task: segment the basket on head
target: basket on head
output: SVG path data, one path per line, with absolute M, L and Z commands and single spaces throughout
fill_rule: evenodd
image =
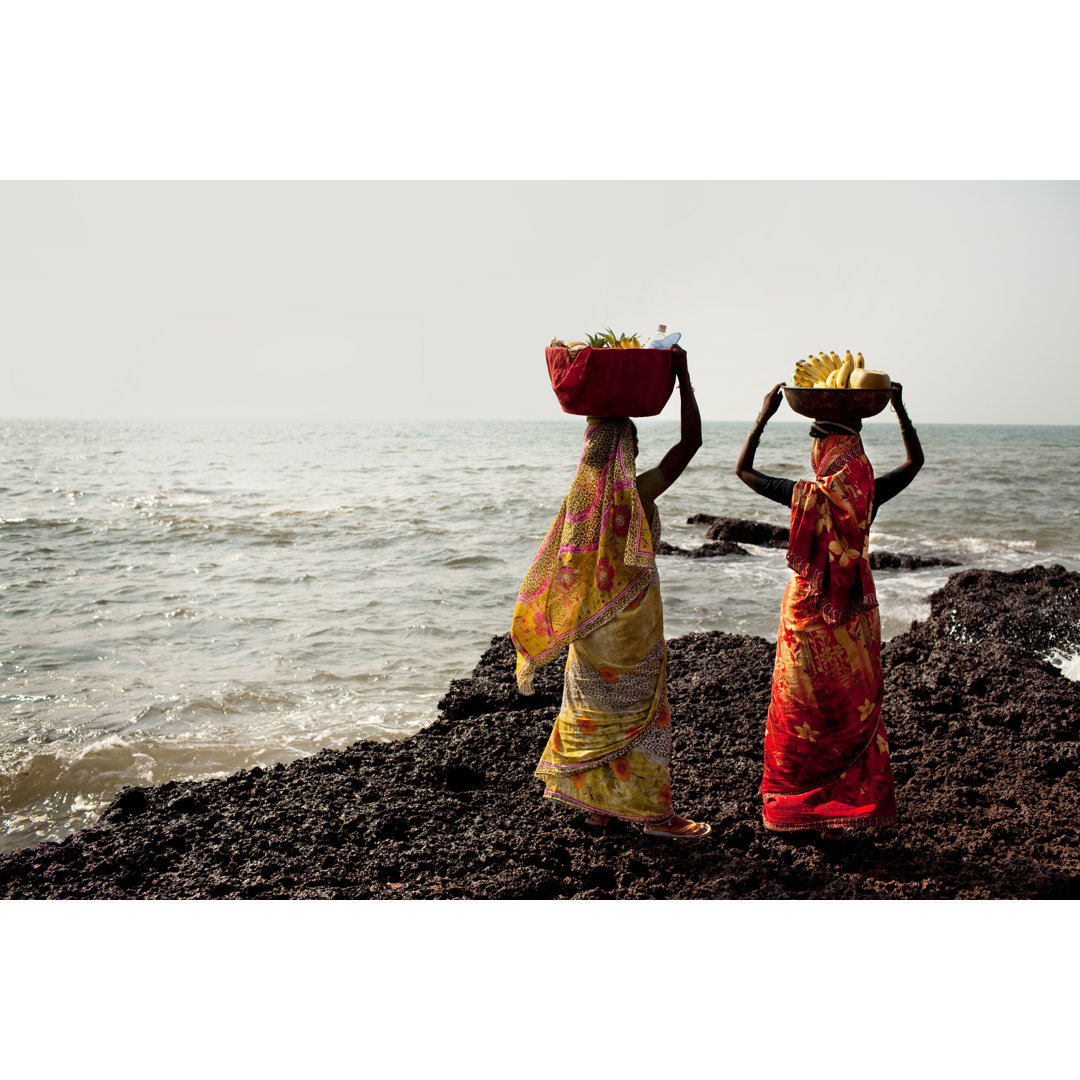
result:
M 784 395 L 789 406 L 796 413 L 817 420 L 842 423 L 855 419 L 864 419 L 878 414 L 890 403 L 892 390 L 888 388 L 867 389 L 788 387 L 784 386 Z
M 659 415 L 671 396 L 676 382 L 671 350 L 651 349 L 595 349 L 583 346 L 572 359 L 567 348 L 547 347 L 546 358 L 551 385 L 563 410 L 574 415 L 605 417 L 637 417 Z

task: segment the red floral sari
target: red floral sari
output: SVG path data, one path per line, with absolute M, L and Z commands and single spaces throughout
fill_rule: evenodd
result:
M 883 684 L 880 661 L 880 621 L 868 555 L 868 537 L 874 490 L 873 470 L 857 435 L 833 435 L 814 441 L 812 456 L 816 479 L 795 484 L 788 563 L 795 572 L 783 599 L 765 740 L 762 788 L 764 825 L 772 831 L 893 824 L 897 815 L 886 731 L 881 715 Z

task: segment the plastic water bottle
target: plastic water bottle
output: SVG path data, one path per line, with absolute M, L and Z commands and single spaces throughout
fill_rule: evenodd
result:
M 681 336 L 680 332 L 667 333 L 667 329 L 666 324 L 659 324 L 657 331 L 655 336 L 647 341 L 643 348 L 654 349 L 668 349 L 679 342 Z

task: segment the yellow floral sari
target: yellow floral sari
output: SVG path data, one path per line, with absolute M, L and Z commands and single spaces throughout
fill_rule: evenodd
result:
M 660 519 L 647 524 L 635 482 L 632 430 L 628 421 L 590 421 L 584 454 L 571 490 L 525 578 L 515 610 L 512 635 L 518 655 L 517 676 L 522 693 L 531 693 L 534 669 L 554 659 L 569 644 L 562 705 L 535 774 L 545 781 L 545 797 L 624 820 L 660 822 L 672 817 L 670 777 L 671 715 L 666 696 L 666 650 L 661 597 L 653 552 Z

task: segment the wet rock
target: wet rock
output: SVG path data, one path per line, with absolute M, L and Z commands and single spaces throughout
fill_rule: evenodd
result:
M 1011 574 L 974 570 L 955 575 L 931 599 L 931 616 L 884 645 L 885 701 L 900 812 L 897 828 L 835 838 L 765 832 L 760 821 L 761 742 L 775 647 L 761 638 L 715 632 L 684 635 L 669 642 L 668 691 L 676 725 L 672 770 L 677 809 L 714 824 L 714 834 L 701 843 L 666 842 L 614 821 L 603 834 L 583 826 L 580 815 L 542 799 L 533 771 L 561 697 L 562 660 L 540 670 L 534 697 L 517 694 L 512 645 L 506 636 L 494 637 L 469 679 L 454 680 L 439 719 L 410 739 L 353 746 L 230 778 L 123 790 L 98 822 L 63 840 L 0 857 L 0 897 L 156 898 L 535 899 L 569 898 L 1080 898 L 1080 687 L 1044 660 L 1049 643 L 1075 642 L 1080 612 L 1080 576 L 1057 567 L 1037 567 Z
M 931 596 L 931 618 L 947 637 L 973 643 L 993 639 L 1009 643 L 1031 655 L 1044 656 L 1056 649 L 1068 653 L 1080 646 L 1080 576 L 1057 565 L 1037 566 L 1009 573 L 983 570 L 967 570 L 952 576 L 946 585 Z
M 454 792 L 472 791 L 484 788 L 486 784 L 486 778 L 485 774 L 466 765 L 449 765 L 444 770 L 444 777 L 447 788 Z
M 705 558 L 732 555 L 744 556 L 749 554 L 745 549 L 731 541 L 722 540 L 708 542 L 695 548 L 687 549 L 673 546 L 665 541 L 660 541 L 655 551 L 656 555 L 673 555 L 694 558 Z
M 459 720 L 502 709 L 558 707 L 562 697 L 562 678 L 566 656 L 565 649 L 557 659 L 537 671 L 534 680 L 534 693 L 528 697 L 519 693 L 515 679 L 516 654 L 508 635 L 499 635 L 491 639 L 491 644 L 482 656 L 470 679 L 453 679 L 446 695 L 439 701 L 438 707 L 442 716 L 449 720 Z
M 119 821 L 145 812 L 149 805 L 149 797 L 145 788 L 139 787 L 123 787 L 102 816 L 103 819 Z
M 871 570 L 896 569 L 917 569 L 929 567 L 952 567 L 961 565 L 955 561 L 935 556 L 916 556 L 908 554 L 896 554 L 880 551 L 871 551 L 869 558 Z
M 789 535 L 789 528 L 752 520 L 697 514 L 687 518 L 687 524 L 708 524 L 706 539 L 712 541 L 723 540 L 786 549 L 788 545 Z
M 747 554 L 738 542 L 783 549 L 787 549 L 789 540 L 789 528 L 758 521 L 701 514 L 695 514 L 687 518 L 687 524 L 703 524 L 708 526 L 706 540 L 721 543 L 724 548 L 714 549 L 708 542 L 699 549 L 677 549 L 661 543 L 660 554 L 687 555 L 691 557 L 706 557 L 714 555 Z M 870 557 L 871 569 L 916 569 L 930 567 L 951 567 L 960 565 L 956 561 L 936 556 L 921 556 L 872 551 Z

